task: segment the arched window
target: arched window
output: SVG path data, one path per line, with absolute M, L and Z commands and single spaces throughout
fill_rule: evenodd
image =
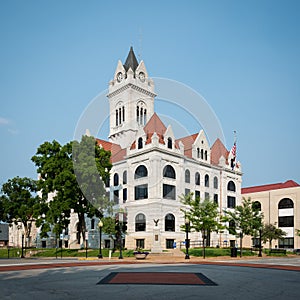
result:
M 123 123 L 122 122 L 122 119 L 121 106 L 119 109 L 119 124 Z
M 206 151 L 205 149 L 204 158 L 207 162 L 208 156 L 207 149 Z
M 285 198 L 281 200 L 280 201 L 278 205 L 278 209 L 282 209 L 293 208 L 294 206 L 293 202 L 292 200 L 288 198 Z
M 123 105 L 122 110 L 122 120 L 124 123 L 125 119 L 125 108 Z
M 207 173 L 205 176 L 205 187 L 209 187 L 209 176 Z
M 142 149 L 143 147 L 143 139 L 140 137 L 138 140 L 138 149 Z
M 229 234 L 230 234 L 234 235 L 235 233 L 235 224 L 234 220 L 230 220 L 232 221 L 229 221 Z
M 119 177 L 118 173 L 115 173 L 114 176 L 114 186 L 118 186 L 119 184 Z
M 214 180 L 214 188 L 217 189 L 218 187 L 218 179 L 215 175 Z
M 118 110 L 116 110 L 116 126 L 118 126 Z
M 145 125 L 147 121 L 147 111 L 148 110 L 144 109 L 144 116 L 143 125 Z
M 123 184 L 127 184 L 127 172 L 126 169 L 123 173 Z
M 169 137 L 168 140 L 167 147 L 170 149 L 172 149 L 172 138 Z
M 202 148 L 201 150 L 201 159 L 205 158 L 204 157 L 204 152 Z
M 142 178 L 142 177 L 146 177 L 148 176 L 148 172 L 146 167 L 143 165 L 139 165 L 141 166 L 138 166 L 135 172 L 135 179 Z
M 253 201 L 252 208 L 257 211 L 261 211 L 261 203 L 259 201 L 255 201 L 254 203 Z
M 197 172 L 195 174 L 195 185 L 200 185 L 200 174 L 201 173 Z
M 174 168 L 170 165 L 168 165 L 164 167 L 163 172 L 163 177 L 172 178 L 172 179 L 176 179 L 176 174 Z
M 190 183 L 190 171 L 187 169 L 185 172 L 185 181 L 186 183 Z
M 165 231 L 170 231 L 175 232 L 175 218 L 173 214 L 167 214 L 165 218 Z
M 135 217 L 135 231 L 146 231 L 146 219 L 144 214 L 141 213 L 139 214 Z
M 136 114 L 136 118 L 138 124 L 139 122 L 139 106 L 137 106 Z
M 200 158 L 200 150 L 201 149 L 197 148 L 197 158 Z
M 227 190 L 230 191 L 236 192 L 234 191 L 236 191 L 236 187 L 234 182 L 233 181 L 229 181 L 227 186 Z

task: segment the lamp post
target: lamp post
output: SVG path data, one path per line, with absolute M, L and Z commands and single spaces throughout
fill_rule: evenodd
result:
M 25 258 L 24 253 L 24 232 L 22 232 L 22 243 L 21 254 L 21 258 Z
M 101 245 L 102 239 L 102 232 L 103 222 L 100 220 L 98 224 L 99 232 L 99 251 L 98 258 L 101 259 L 103 258 Z
M 188 252 L 190 241 L 188 237 L 188 235 L 190 224 L 189 220 L 186 216 L 185 221 L 185 227 L 186 237 L 185 242 L 186 252 L 185 259 L 190 259 L 189 253 Z

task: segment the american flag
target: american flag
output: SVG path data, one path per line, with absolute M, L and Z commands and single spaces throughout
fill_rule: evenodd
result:
M 231 153 L 234 158 L 236 157 L 236 144 L 235 142 L 231 150 Z
M 229 157 L 228 158 L 230 162 L 230 165 L 232 169 L 233 170 L 236 165 L 235 161 L 236 159 L 236 142 L 235 142 L 229 154 Z

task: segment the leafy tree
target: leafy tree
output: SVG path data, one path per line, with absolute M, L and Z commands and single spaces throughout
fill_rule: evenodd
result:
M 79 229 L 84 241 L 86 228 L 85 219 L 85 214 L 89 217 L 95 216 L 102 217 L 104 211 L 109 205 L 109 200 L 105 195 L 105 188 L 104 183 L 108 178 L 111 167 L 110 158 L 110 153 L 99 147 L 96 141 L 93 137 L 83 136 L 80 142 L 76 141 L 70 142 L 65 145 L 61 145 L 56 141 L 51 142 L 46 142 L 39 146 L 36 155 L 31 158 L 35 164 L 40 175 L 39 186 L 43 199 L 48 199 L 50 194 L 53 196 L 49 203 L 49 208 L 46 214 L 42 227 L 43 235 L 53 225 L 53 231 L 57 234 L 61 233 L 63 228 L 67 227 L 69 223 L 71 212 L 76 213 L 78 217 Z
M 200 201 L 200 198 L 198 197 L 193 198 L 193 193 L 188 194 L 180 198 L 182 203 L 187 206 L 186 210 L 182 209 L 184 213 L 186 218 L 189 220 L 191 229 L 197 232 L 201 232 L 203 245 L 203 258 L 205 258 L 205 240 L 206 236 L 212 232 L 217 232 L 224 227 L 222 225 L 218 220 L 219 214 L 218 209 L 218 205 L 209 199 L 205 199 L 204 201 Z
M 241 247 L 240 255 L 242 258 L 242 243 L 244 235 L 255 235 L 257 231 L 262 227 L 262 223 L 263 215 L 252 202 L 251 198 L 245 199 L 243 196 L 242 204 L 234 208 L 234 210 L 225 210 L 225 215 L 222 219 L 227 222 L 233 221 L 235 225 L 234 227 L 229 227 L 228 229 L 231 233 L 236 235 L 240 237 L 240 249 Z
M 0 200 L 1 204 L 0 205 L 1 209 L 0 210 L 1 214 L 0 219 L 5 222 L 17 224 L 21 222 L 23 226 L 26 239 L 30 237 L 33 222 L 41 216 L 44 207 L 40 197 L 36 194 L 37 190 L 37 182 L 34 180 L 26 177 L 20 178 L 21 177 L 17 177 L 10 179 L 5 183 L 4 183 L 1 190 L 2 194 Z
M 262 230 L 262 239 L 265 244 L 268 240 L 269 242 L 269 247 L 271 250 L 272 246 L 272 240 L 282 239 L 286 234 L 284 231 L 279 228 L 278 228 L 273 224 L 264 224 Z

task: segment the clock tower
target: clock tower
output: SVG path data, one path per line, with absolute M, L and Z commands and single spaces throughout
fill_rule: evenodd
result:
M 156 95 L 154 92 L 154 84 L 153 80 L 149 78 L 146 68 L 142 60 L 139 64 L 132 48 L 131 47 L 124 65 L 119 59 L 113 80 L 109 81 L 109 92 L 107 96 L 109 100 L 110 108 L 110 127 L 109 140 L 114 143 L 119 144 L 123 149 L 129 146 L 135 138 L 137 131 L 142 129 L 154 113 L 154 99 Z

